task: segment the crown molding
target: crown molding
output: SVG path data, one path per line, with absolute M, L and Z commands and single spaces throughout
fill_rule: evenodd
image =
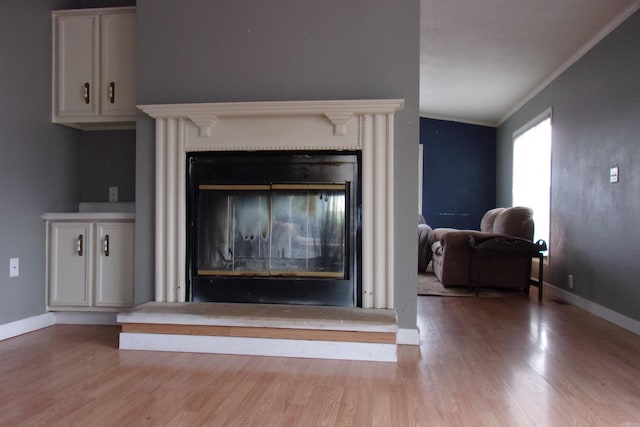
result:
M 640 0 L 637 0 L 612 20 L 575 53 L 539 84 L 521 100 L 510 109 L 497 123 L 498 127 L 505 123 L 508 119 L 528 102 L 536 96 L 580 59 L 633 14 L 640 9 Z

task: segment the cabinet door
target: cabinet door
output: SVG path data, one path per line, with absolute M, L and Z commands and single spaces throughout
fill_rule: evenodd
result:
M 49 306 L 90 306 L 92 301 L 91 288 L 92 242 L 91 223 L 51 223 L 49 233 Z
M 97 116 L 99 103 L 98 54 L 98 15 L 66 15 L 54 16 L 54 115 L 63 118 L 88 117 Z
M 136 115 L 135 102 L 136 48 L 136 24 L 135 11 L 114 11 L 101 14 L 101 55 L 102 85 L 101 110 L 103 115 L 109 116 Z
M 95 301 L 95 306 L 129 306 L 133 304 L 133 223 L 97 223 Z

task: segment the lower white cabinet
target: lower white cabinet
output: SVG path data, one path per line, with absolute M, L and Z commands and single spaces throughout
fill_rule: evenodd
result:
M 48 261 L 47 265 L 48 275 L 48 307 L 53 310 L 103 310 L 131 306 L 133 302 L 133 249 L 134 223 L 130 221 L 47 221 Z

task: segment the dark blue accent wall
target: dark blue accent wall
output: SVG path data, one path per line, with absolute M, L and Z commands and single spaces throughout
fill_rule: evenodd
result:
M 464 229 L 478 229 L 480 221 L 484 213 L 496 205 L 496 128 L 420 117 L 420 142 L 423 146 L 423 189 L 422 212 L 428 224 L 434 227 L 450 227 Z

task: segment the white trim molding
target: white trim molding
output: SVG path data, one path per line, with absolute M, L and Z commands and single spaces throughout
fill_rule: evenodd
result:
M 245 355 L 311 358 L 389 362 L 397 362 L 397 348 L 395 344 L 301 340 L 293 339 L 271 339 L 240 337 L 202 336 L 162 334 L 124 333 L 120 333 L 120 350 L 142 350 Z
M 86 311 L 82 312 L 64 311 L 54 312 L 56 319 L 56 324 L 67 324 L 90 325 L 118 325 L 117 318 L 118 312 L 90 312 Z
M 185 165 L 187 152 L 202 151 L 342 150 L 362 151 L 362 290 L 363 308 L 394 308 L 394 276 L 393 195 L 394 113 L 404 108 L 404 100 L 400 99 L 379 100 L 291 101 L 152 105 L 137 106 L 156 121 L 156 246 L 155 271 L 156 283 L 155 300 L 159 302 L 184 302 L 186 297 L 185 266 L 186 238 Z
M 117 312 L 48 312 L 35 316 L 0 325 L 0 341 L 11 338 L 58 324 L 102 325 L 118 325 L 116 320 Z
M 0 341 L 51 326 L 56 325 L 56 316 L 52 313 L 45 313 L 40 315 L 35 316 L 4 324 L 0 325 Z
M 396 336 L 396 340 L 397 344 L 404 345 L 415 345 L 420 346 L 420 333 L 417 327 L 414 329 L 398 329 Z
M 631 318 L 614 311 L 601 305 L 547 283 L 544 283 L 544 290 L 546 296 L 554 297 L 581 308 L 590 313 L 614 324 L 637 335 L 640 335 L 640 321 Z

